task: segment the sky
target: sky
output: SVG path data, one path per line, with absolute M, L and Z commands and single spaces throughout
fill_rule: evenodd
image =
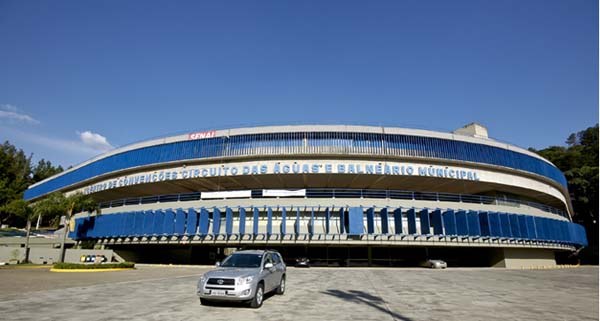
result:
M 67 168 L 114 148 L 155 137 L 205 130 L 264 125 L 301 124 L 355 124 L 414 128 L 450 132 L 473 121 L 487 126 L 491 138 L 524 147 L 544 148 L 553 145 L 563 145 L 568 135 L 598 123 L 598 2 L 589 0 L 467 1 L 33 1 L 0 0 L 0 137 L 32 154 L 34 161 L 43 158 Z

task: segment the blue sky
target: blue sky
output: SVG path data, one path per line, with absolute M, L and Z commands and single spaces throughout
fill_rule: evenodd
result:
M 74 165 L 111 148 L 154 137 L 197 130 L 273 124 L 339 123 L 380 125 L 450 131 L 473 121 L 487 126 L 493 138 L 520 146 L 540 148 L 563 144 L 568 134 L 598 123 L 598 2 L 585 0 L 533 1 L 100 1 L 20 1 L 0 0 L 0 139 L 7 140 L 35 156 L 65 166 Z

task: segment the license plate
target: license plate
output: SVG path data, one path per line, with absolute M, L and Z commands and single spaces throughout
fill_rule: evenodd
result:
M 224 296 L 226 295 L 226 291 L 224 290 L 211 290 L 211 295 L 218 296 Z

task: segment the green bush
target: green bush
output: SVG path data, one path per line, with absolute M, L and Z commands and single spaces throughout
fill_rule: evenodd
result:
M 131 262 L 125 262 L 121 263 L 99 264 L 90 264 L 68 263 L 57 263 L 53 265 L 53 269 L 101 269 L 124 268 L 134 268 L 135 263 Z

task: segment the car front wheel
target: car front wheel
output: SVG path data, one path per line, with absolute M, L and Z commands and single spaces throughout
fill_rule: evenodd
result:
M 251 300 L 250 305 L 251 308 L 260 308 L 262 305 L 264 297 L 264 287 L 262 283 L 260 284 L 258 284 L 254 298 Z
M 283 295 L 285 291 L 286 283 L 286 279 L 285 275 L 283 275 L 280 281 L 280 283 L 276 290 L 276 294 L 281 295 Z

